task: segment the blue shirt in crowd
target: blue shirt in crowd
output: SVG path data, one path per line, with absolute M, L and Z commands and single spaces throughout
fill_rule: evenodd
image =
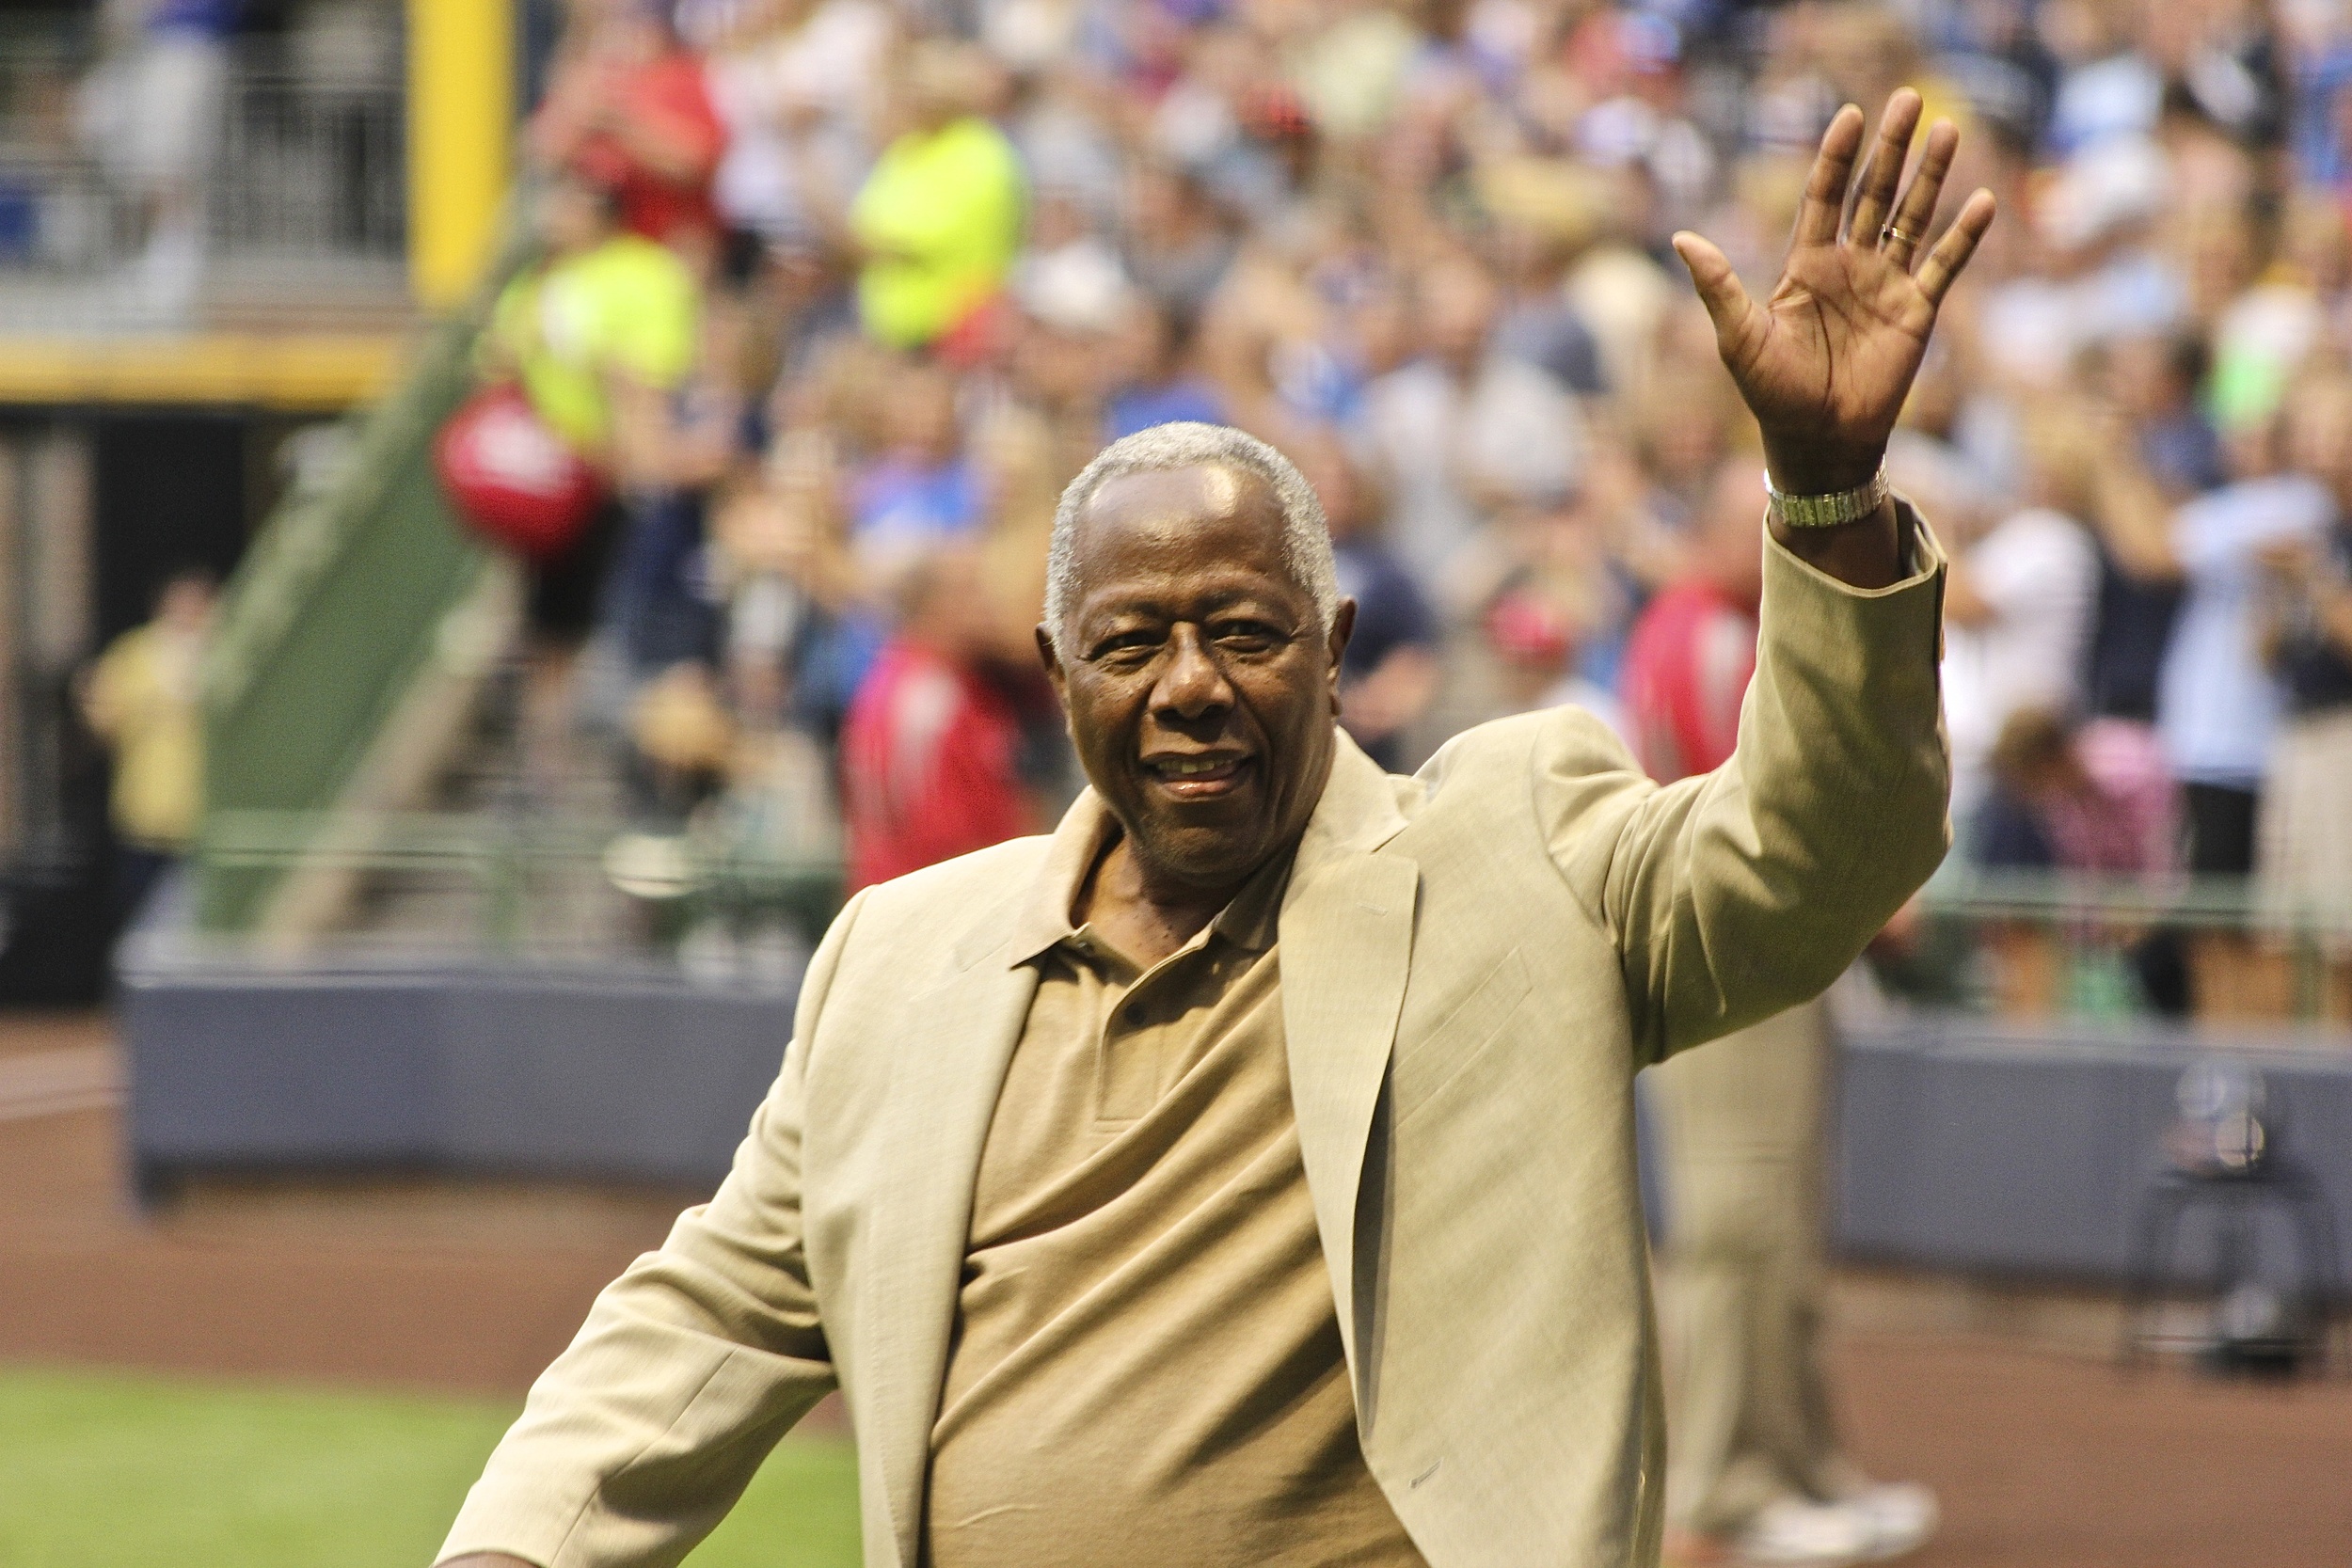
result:
M 2172 518 L 2173 546 L 2184 573 L 2185 592 L 2160 673 L 2157 709 L 2158 731 L 2169 763 L 2182 782 L 2248 789 L 2258 788 L 2284 702 L 2279 681 L 2264 664 L 2257 641 L 2263 568 L 2256 556 L 2266 546 L 2296 538 L 2318 540 L 2332 522 L 2335 508 L 2327 488 L 2314 480 L 2296 474 L 2234 483 L 2186 503 Z
M 1173 422 L 1226 423 L 1227 417 L 1221 397 L 1214 385 L 1202 379 L 1187 377 L 1158 385 L 1136 385 L 1121 390 L 1108 401 L 1104 415 L 1104 439 L 1106 443 L 1157 425 Z
M 973 464 L 961 459 L 931 467 L 896 456 L 883 458 L 857 479 L 850 497 L 852 540 L 864 551 L 921 548 L 967 536 L 976 531 L 983 521 L 985 498 L 981 475 Z

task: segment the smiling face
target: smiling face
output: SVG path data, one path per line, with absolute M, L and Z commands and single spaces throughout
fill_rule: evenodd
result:
M 1215 890 L 1236 885 L 1301 832 L 1320 796 L 1333 757 L 1338 665 L 1354 612 L 1345 602 L 1327 635 L 1311 596 L 1283 562 L 1281 515 L 1272 489 L 1256 476 L 1226 467 L 1197 467 L 1124 475 L 1105 483 L 1089 502 L 1074 537 L 1078 589 L 1060 631 L 1060 653 L 1041 626 L 1039 639 L 1087 775 L 1122 826 L 1147 875 L 1174 888 Z

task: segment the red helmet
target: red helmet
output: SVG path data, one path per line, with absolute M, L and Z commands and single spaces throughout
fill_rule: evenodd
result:
M 435 443 L 435 467 L 449 502 L 470 527 L 501 546 L 538 561 L 561 556 L 579 538 L 601 499 L 603 486 L 595 469 L 547 425 L 516 387 L 501 384 L 474 393 L 444 424 Z

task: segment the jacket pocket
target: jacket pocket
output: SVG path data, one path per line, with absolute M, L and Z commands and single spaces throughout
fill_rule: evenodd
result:
M 1439 1022 L 1417 1039 L 1400 1042 L 1395 1068 L 1395 1115 L 1399 1124 L 1413 1117 L 1473 1063 L 1502 1033 L 1532 990 L 1532 982 L 1518 948 L 1507 951 L 1498 962 Z

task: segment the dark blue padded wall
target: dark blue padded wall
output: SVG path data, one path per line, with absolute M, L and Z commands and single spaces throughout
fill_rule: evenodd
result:
M 790 995 L 698 987 L 659 975 L 482 971 L 304 971 L 213 965 L 161 968 L 124 975 L 123 1026 L 131 1060 L 131 1154 L 143 1192 L 163 1194 L 177 1176 L 200 1171 L 401 1169 L 715 1185 L 776 1071 L 790 1030 Z M 2176 1032 L 2020 1029 L 1961 1017 L 1920 1015 L 1845 1037 L 1836 1130 L 1834 1243 L 1843 1256 L 1966 1273 L 2097 1281 L 2120 1280 L 2181 1072 L 2203 1053 L 2223 1049 L 2263 1069 L 2284 1150 L 2318 1176 L 2344 1232 L 2352 1232 L 2352 1048 L 2296 1036 L 2249 1034 L 2225 1040 Z M 2199 1235 L 2185 1236 L 2184 1264 L 2198 1266 Z

